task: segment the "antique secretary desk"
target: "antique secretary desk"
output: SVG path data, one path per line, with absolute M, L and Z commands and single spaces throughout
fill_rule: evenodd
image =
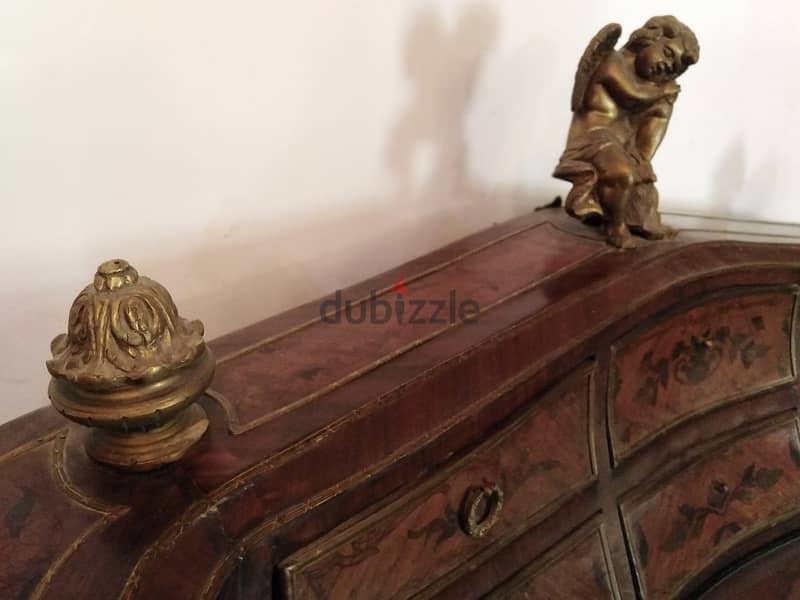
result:
M 54 338 L 49 362 L 51 405 L 0 427 L 0 598 L 259 599 L 541 598 L 545 599 L 800 598 L 800 389 L 797 378 L 800 228 L 685 217 L 669 219 L 679 234 L 661 224 L 650 162 L 678 93 L 673 80 L 698 58 L 692 32 L 672 17 L 657 17 L 635 32 L 623 50 L 613 50 L 620 28 L 608 25 L 592 41 L 577 73 L 570 135 L 556 174 L 574 184 L 564 205 L 572 215 L 605 226 L 589 228 L 555 205 L 484 230 L 350 288 L 206 343 L 201 322 L 182 318 L 166 289 L 121 259 L 104 262 L 70 309 L 66 332 Z M 630 88 L 646 100 L 623 110 L 601 89 L 608 77 L 631 78 L 635 67 L 657 87 Z M 609 114 L 625 119 L 604 129 Z M 637 242 L 630 232 L 662 240 Z
M 0 427 L 1 598 L 474 598 L 541 598 L 796 597 L 800 580 L 800 445 L 797 416 L 796 313 L 800 256 L 796 227 L 764 226 L 760 235 L 742 233 L 743 223 L 698 220 L 673 239 L 622 252 L 554 207 L 488 229 L 342 292 L 345 299 L 369 299 L 372 289 L 384 299 L 447 299 L 452 288 L 480 305 L 465 321 L 402 323 L 327 323 L 314 302 L 203 345 L 200 325 L 177 317 L 167 292 L 120 261 L 106 262 L 71 311 L 68 336 L 55 339 L 50 395 L 58 409 L 89 426 L 68 422 L 53 408 L 44 408 Z M 166 373 L 134 371 L 157 356 L 137 351 L 137 335 L 152 337 L 162 356 L 184 364 Z M 108 382 L 126 369 L 134 378 L 119 386 Z M 106 376 L 105 383 L 78 376 L 88 373 Z M 692 230 L 724 227 L 739 233 Z

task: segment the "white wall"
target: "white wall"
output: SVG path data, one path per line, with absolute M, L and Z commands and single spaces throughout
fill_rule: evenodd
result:
M 655 161 L 665 208 L 800 221 L 793 174 L 800 173 L 800 78 L 798 72 L 800 7 L 794 2 L 655 2 L 390 0 L 202 1 L 1 0 L 0 5 L 0 333 L 0 422 L 45 404 L 50 338 L 64 330 L 68 306 L 102 260 L 120 256 L 168 286 L 183 314 L 204 320 L 210 338 L 353 282 L 547 200 L 568 187 L 550 178 L 569 120 L 568 104 L 575 64 L 589 38 L 608 21 L 622 22 L 626 36 L 652 14 L 672 13 L 693 27 L 701 42 L 701 61 L 685 75 L 671 130 Z

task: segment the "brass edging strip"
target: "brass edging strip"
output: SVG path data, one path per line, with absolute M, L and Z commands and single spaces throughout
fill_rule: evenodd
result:
M 83 494 L 75 488 L 69 480 L 66 473 L 66 441 L 69 431 L 68 427 L 54 432 L 47 438 L 47 442 L 54 442 L 50 457 L 51 476 L 55 483 L 62 487 L 68 497 L 77 503 L 86 510 L 99 514 L 99 518 L 84 530 L 49 566 L 45 573 L 38 582 L 30 596 L 30 600 L 39 600 L 48 591 L 53 580 L 60 569 L 79 547 L 95 533 L 116 520 L 128 511 L 128 507 L 105 505 Z
M 372 371 L 402 355 L 447 332 L 464 325 L 464 321 L 459 321 L 448 325 L 399 348 L 321 388 L 311 393 L 244 424 L 240 424 L 234 406 L 226 396 L 217 390 L 210 389 L 205 393 L 219 402 L 228 417 L 229 430 L 235 435 L 241 434 L 291 412 L 315 400 Z M 509 294 L 482 308 L 476 313 L 476 317 L 484 314 L 507 302 L 536 288 L 553 278 L 578 267 L 589 260 L 610 252 L 610 249 L 604 248 L 577 261 L 559 269 L 534 282 L 517 289 Z
M 551 223 L 545 222 L 530 224 L 523 228 L 512 232 L 472 249 L 449 260 L 429 268 L 408 278 L 404 278 L 406 284 L 414 282 L 446 268 L 470 256 L 515 236 Z M 321 315 L 278 333 L 259 340 L 223 356 L 217 359 L 217 364 L 220 365 L 288 336 L 322 321 Z M 392 290 L 392 285 L 376 290 L 376 297 L 381 297 Z M 351 301 L 361 304 L 369 300 L 371 296 L 367 295 Z M 340 308 L 333 312 L 325 314 L 332 316 L 339 314 L 344 308 Z

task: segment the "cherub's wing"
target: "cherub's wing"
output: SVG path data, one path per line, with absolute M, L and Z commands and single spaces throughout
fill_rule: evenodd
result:
M 587 86 L 596 68 L 609 53 L 613 51 L 622 31 L 621 25 L 615 23 L 610 23 L 602 28 L 591 40 L 581 58 L 575 75 L 575 79 L 571 101 L 571 110 L 574 112 L 580 109 Z

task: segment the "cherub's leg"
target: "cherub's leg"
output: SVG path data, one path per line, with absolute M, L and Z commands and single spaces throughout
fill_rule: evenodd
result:
M 599 179 L 596 190 L 606 216 L 606 231 L 609 243 L 620 248 L 630 248 L 636 245 L 625 222 L 626 211 L 630 194 L 634 184 L 633 170 L 630 161 L 625 153 L 620 147 L 608 146 L 597 154 L 594 163 L 599 173 Z
M 636 247 L 636 244 L 624 220 L 625 207 L 630 189 L 619 184 L 605 185 L 600 191 L 601 201 L 608 211 L 608 219 L 605 226 L 608 240 L 612 245 L 623 249 Z

